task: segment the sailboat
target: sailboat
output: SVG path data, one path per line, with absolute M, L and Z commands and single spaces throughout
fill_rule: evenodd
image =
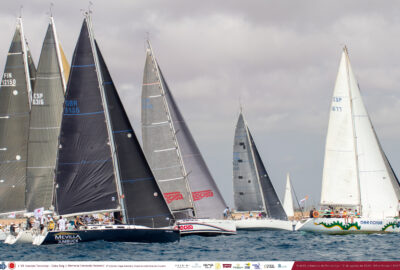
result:
M 32 85 L 34 83 L 35 67 L 25 39 L 23 27 L 22 18 L 18 17 L 16 28 L 8 54 L 6 64 L 1 82 L 0 89 L 0 216 L 19 216 L 26 212 L 25 201 L 26 179 L 27 146 L 29 122 L 29 116 L 31 103 Z
M 79 230 L 61 231 L 50 231 L 45 234 L 35 237 L 33 244 L 65 244 L 98 240 L 130 242 L 167 242 L 180 240 L 179 230 L 173 228 L 174 220 L 147 163 L 115 87 L 93 34 L 90 13 L 86 13 L 73 57 L 66 93 L 61 126 L 54 197 L 55 212 L 62 217 L 111 212 L 119 214 L 122 223 L 118 225 L 88 225 Z
M 289 173 L 287 173 L 287 179 L 286 183 L 285 192 L 284 198 L 283 207 L 288 218 L 294 218 L 294 209 L 292 192 L 292 188 L 291 184 L 290 177 Z
M 237 229 L 255 230 L 263 229 L 278 230 L 293 230 L 292 222 L 288 221 L 287 217 L 266 170 L 244 117 L 241 109 L 236 126 L 233 149 L 233 175 L 234 197 L 236 214 L 243 215 L 240 219 L 235 219 L 235 224 Z M 255 213 L 262 216 L 259 218 L 245 218 L 244 213 Z
M 400 223 L 397 218 L 397 207 L 400 197 L 400 188 L 398 180 L 382 148 L 361 97 L 359 86 L 350 64 L 347 48 L 344 47 L 342 54 L 332 100 L 325 150 L 325 156 L 322 181 L 321 200 L 320 204 L 327 213 L 323 215 L 318 212 L 314 212 L 314 217 L 298 224 L 296 230 L 333 234 L 368 233 L 379 233 L 400 232 Z M 348 212 L 346 217 L 340 217 L 344 211 Z M 335 216 L 330 215 L 331 211 Z
M 52 213 L 53 190 L 54 184 L 56 159 L 58 148 L 58 139 L 60 130 L 66 84 L 66 73 L 69 69 L 69 65 L 65 58 L 57 36 L 53 17 L 51 17 L 44 40 L 36 74 L 36 79 L 32 97 L 29 131 L 27 163 L 26 190 L 26 205 L 27 215 L 33 216 L 33 211 L 39 208 L 43 208 L 43 214 L 47 214 Z M 9 235 L 4 243 L 12 244 L 17 243 L 32 243 L 33 237 L 33 230 L 21 230 L 16 236 Z
M 171 210 L 178 223 L 182 235 L 189 234 L 211 235 L 224 234 L 236 234 L 236 228 L 232 221 L 222 219 L 226 204 L 199 150 L 166 82 L 152 50 L 150 42 L 148 42 L 142 89 L 142 126 L 143 148 L 156 179 Z

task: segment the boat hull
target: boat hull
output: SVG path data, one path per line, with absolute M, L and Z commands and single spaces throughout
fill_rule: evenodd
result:
M 179 241 L 180 237 L 179 231 L 171 228 L 150 228 L 142 226 L 124 225 L 114 225 L 112 226 L 89 226 L 83 229 L 78 230 L 58 231 L 50 231 L 43 235 L 34 236 L 33 244 L 36 245 L 65 244 L 71 244 L 83 242 L 87 242 L 101 240 L 111 242 L 136 242 L 151 243 L 155 242 L 159 243 Z
M 185 220 L 177 220 L 176 224 L 179 226 L 180 234 L 183 236 L 192 235 L 211 236 L 222 235 L 220 234 L 228 235 L 232 235 L 236 234 L 236 226 L 232 220 L 208 219 L 189 219 Z
M 238 220 L 234 220 L 237 230 L 281 230 L 294 231 L 295 225 L 296 223 L 292 221 L 281 220 L 273 219 L 242 219 Z
M 362 218 L 355 218 L 352 223 L 350 219 L 346 222 L 345 218 L 310 218 L 297 224 L 296 229 L 298 231 L 302 231 L 319 233 L 330 234 L 361 234 L 384 233 L 400 233 L 400 220 L 393 218 L 380 219 Z
M 21 230 L 16 236 L 9 234 L 5 240 L 4 243 L 9 244 L 29 243 L 32 243 L 33 239 L 33 232 L 29 230 Z
M 9 235 L 5 232 L 0 230 L 0 241 L 4 241 L 7 237 Z

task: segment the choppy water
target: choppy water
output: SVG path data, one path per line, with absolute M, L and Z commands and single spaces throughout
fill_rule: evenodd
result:
M 277 260 L 281 261 L 296 260 L 348 260 L 353 261 L 368 260 L 400 260 L 400 253 L 398 248 L 400 244 L 400 234 L 370 235 L 324 235 L 300 232 L 268 231 L 238 231 L 238 235 L 232 236 L 204 237 L 194 236 L 183 237 L 180 242 L 163 244 L 110 243 L 101 241 L 84 243 L 66 246 L 35 246 L 23 244 L 14 245 L 0 244 L 0 260 L 13 261 L 19 261 L 23 260 L 34 261 L 56 260 L 60 261 L 73 260 L 102 260 L 157 261 L 179 260 L 194 261 L 204 260 L 209 261 L 264 261 Z

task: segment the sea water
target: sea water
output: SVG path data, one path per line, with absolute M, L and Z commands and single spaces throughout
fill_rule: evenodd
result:
M 95 261 L 166 261 L 174 260 L 183 261 L 264 261 L 278 260 L 283 261 L 302 261 L 306 260 L 329 261 L 367 261 L 400 260 L 400 253 L 398 248 L 400 244 L 400 234 L 345 235 L 325 235 L 302 232 L 272 231 L 238 231 L 237 235 L 229 236 L 204 237 L 196 236 L 186 236 L 181 238 L 180 242 L 170 243 L 115 243 L 100 241 L 65 245 L 34 246 L 30 244 L 18 244 L 14 245 L 0 244 L 0 261 L 63 261 L 74 260 L 82 261 L 86 260 Z

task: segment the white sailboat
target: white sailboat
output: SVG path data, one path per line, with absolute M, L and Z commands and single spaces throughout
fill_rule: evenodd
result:
M 148 43 L 142 90 L 142 123 L 143 149 L 154 175 L 168 205 L 176 219 L 182 235 L 193 234 L 205 235 L 236 234 L 235 224 L 230 220 L 222 219 L 226 204 L 198 148 L 171 92 L 162 73 L 149 42 Z
M 234 198 L 236 211 L 233 215 L 240 218 L 234 218 L 235 224 L 237 229 L 254 230 L 266 229 L 273 230 L 293 230 L 293 223 L 289 221 L 266 170 L 247 124 L 241 111 L 236 125 L 233 149 L 233 172 Z M 251 212 L 262 217 L 246 217 L 245 214 Z
M 362 100 L 358 84 L 352 70 L 346 48 L 344 47 L 336 81 L 331 107 L 328 131 L 326 142 L 320 206 L 335 214 L 333 218 L 322 217 L 318 214 L 302 223 L 298 223 L 297 230 L 334 234 L 361 233 L 377 233 L 400 232 L 400 223 L 397 218 L 397 208 L 400 197 L 400 189 L 398 180 L 381 146 Z M 350 212 L 350 218 L 338 217 L 336 211 L 343 211 Z M 354 218 L 355 210 L 358 214 Z
M 287 174 L 287 180 L 285 189 L 285 193 L 284 198 L 283 207 L 288 218 L 294 218 L 294 209 L 292 193 L 292 189 L 291 185 L 290 176 L 288 172 Z

